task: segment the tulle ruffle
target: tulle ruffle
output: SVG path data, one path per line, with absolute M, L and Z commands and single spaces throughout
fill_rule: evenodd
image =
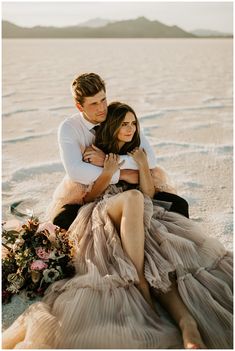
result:
M 135 267 L 122 249 L 120 237 L 107 213 L 107 199 L 111 193 L 106 193 L 103 200 L 83 206 L 68 232 L 75 249 L 74 262 L 77 273 L 73 278 L 59 281 L 51 285 L 43 301 L 33 305 L 5 332 L 4 341 L 6 348 L 14 347 L 19 348 L 24 345 L 28 348 L 42 348 L 46 345 L 52 348 L 149 348 L 163 349 L 183 347 L 180 332 L 173 322 L 163 314 L 159 315 L 149 306 L 135 286 L 138 276 Z M 179 292 L 184 302 L 196 320 L 203 339 L 208 348 L 232 348 L 232 282 L 233 274 L 232 255 L 216 239 L 206 236 L 205 229 L 192 221 L 176 213 L 167 212 L 164 208 L 154 205 L 150 199 L 146 196 L 144 213 L 145 235 L 145 276 L 155 294 L 168 292 L 171 288 L 172 277 L 177 280 Z M 113 187 L 112 194 L 121 190 Z

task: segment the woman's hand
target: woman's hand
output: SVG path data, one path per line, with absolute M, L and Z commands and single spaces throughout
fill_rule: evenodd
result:
M 125 161 L 123 161 L 119 163 L 120 158 L 119 155 L 111 153 L 107 155 L 106 155 L 104 163 L 104 168 L 103 166 L 104 172 L 108 172 L 114 174 L 120 167 Z
M 142 193 L 149 196 L 149 197 L 153 198 L 155 191 L 155 189 L 153 181 L 148 164 L 148 162 L 146 154 L 144 149 L 140 148 L 135 148 L 135 149 L 131 151 L 128 155 L 132 156 L 134 160 L 135 160 L 139 167 L 139 187 Z
M 136 147 L 136 148 L 131 151 L 132 152 L 126 153 L 130 156 L 133 157 L 133 158 L 139 166 L 143 166 L 148 165 L 148 163 L 146 153 L 144 149 Z
M 90 192 L 88 192 L 84 198 L 85 203 L 93 201 L 99 196 L 106 190 L 110 183 L 110 181 L 113 175 L 120 167 L 125 161 L 124 160 L 119 163 L 120 156 L 115 154 L 111 153 L 105 156 L 103 171 L 94 183 L 92 188 Z

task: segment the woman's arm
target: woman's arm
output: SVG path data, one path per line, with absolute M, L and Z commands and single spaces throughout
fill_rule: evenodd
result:
M 113 175 L 119 168 L 122 163 L 123 162 L 119 163 L 119 156 L 115 154 L 110 153 L 108 156 L 107 154 L 105 158 L 103 170 L 101 174 L 97 179 L 94 184 L 90 192 L 86 194 L 84 198 L 84 202 L 87 203 L 93 201 L 104 192 L 109 185 L 111 179 Z
M 146 154 L 144 150 L 145 149 L 135 148 L 132 152 L 128 153 L 135 160 L 139 167 L 139 180 L 140 190 L 145 194 L 153 198 L 153 197 L 155 193 L 155 189 L 153 179 L 151 175 Z

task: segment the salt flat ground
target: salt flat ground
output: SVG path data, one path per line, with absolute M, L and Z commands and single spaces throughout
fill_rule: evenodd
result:
M 232 39 L 71 39 L 59 40 L 43 39 L 33 40 L 9 39 L 3 41 L 3 87 L 2 120 L 2 191 L 3 219 L 11 218 L 8 207 L 13 201 L 24 200 L 24 206 L 34 210 L 35 214 L 42 218 L 55 188 L 64 175 L 57 144 L 57 129 L 60 122 L 66 117 L 76 113 L 70 93 L 70 82 L 77 74 L 85 72 L 96 72 L 106 80 L 108 101 L 118 100 L 131 104 L 140 119 L 141 126 L 155 150 L 159 165 L 165 168 L 177 187 L 179 194 L 188 200 L 190 207 L 190 216 L 201 224 L 209 235 L 219 238 L 228 249 L 232 249 L 233 219 L 233 209 L 232 196 L 233 192 L 232 175 L 233 154 L 232 45 Z M 4 321 L 8 324 L 20 312 L 15 302 L 3 308 Z

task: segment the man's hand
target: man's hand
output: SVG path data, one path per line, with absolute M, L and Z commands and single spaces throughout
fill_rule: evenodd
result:
M 100 149 L 94 145 L 92 143 L 92 146 L 87 147 L 83 155 L 83 159 L 84 161 L 92 164 L 98 166 L 103 167 L 105 159 L 105 153 Z
M 139 182 L 139 172 L 138 170 L 124 169 L 125 170 L 120 170 L 120 176 L 119 180 L 123 180 L 131 184 L 138 184 Z

